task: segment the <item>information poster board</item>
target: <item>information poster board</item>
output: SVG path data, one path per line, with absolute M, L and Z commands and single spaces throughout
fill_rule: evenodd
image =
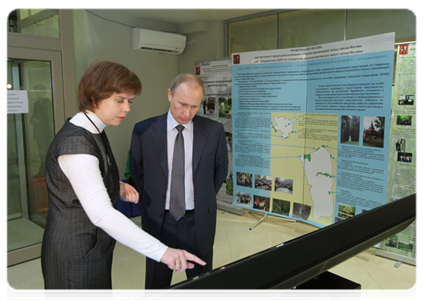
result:
M 196 75 L 203 81 L 205 89 L 205 96 L 198 114 L 199 115 L 210 118 L 218 122 L 223 124 L 225 131 L 228 153 L 228 177 L 217 195 L 218 207 L 238 214 L 242 214 L 243 210 L 232 205 L 233 199 L 232 151 L 232 78 L 231 73 L 232 65 L 230 57 L 225 59 L 208 61 L 196 63 Z
M 303 221 L 319 227 L 323 227 L 386 203 L 388 191 L 389 132 L 390 127 L 394 50 L 394 33 L 307 47 L 232 54 L 232 90 L 234 205 L 253 210 Z
M 389 181 L 388 200 L 394 201 L 415 193 L 416 191 L 416 85 L 416 43 L 399 44 L 396 59 L 396 65 L 394 85 L 392 101 L 392 121 L 390 134 L 391 138 L 389 168 Z M 385 252 L 412 259 L 406 262 L 415 263 L 416 253 L 416 225 L 415 222 L 405 230 L 397 234 L 380 244 L 379 248 Z M 403 258 L 402 261 L 407 260 Z

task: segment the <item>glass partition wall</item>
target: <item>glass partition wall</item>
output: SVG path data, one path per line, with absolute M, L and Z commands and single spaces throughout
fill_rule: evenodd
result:
M 265 50 L 277 48 L 277 39 L 276 41 L 277 28 L 275 25 L 277 21 L 277 15 L 272 15 L 243 20 L 236 22 L 230 23 L 229 28 L 229 33 L 230 37 L 229 44 L 233 52 L 241 52 Z
M 396 43 L 416 41 L 416 17 L 412 11 L 403 9 L 399 10 L 392 9 L 378 10 L 342 10 L 338 9 L 330 10 L 306 10 L 276 11 L 238 18 L 225 21 L 227 33 L 227 57 L 232 53 L 301 47 L 351 39 L 386 33 L 395 32 Z
M 11 12 L 8 19 L 8 31 L 18 33 L 30 35 L 59 38 L 60 34 L 59 17 L 59 10 L 31 9 L 20 9 Z

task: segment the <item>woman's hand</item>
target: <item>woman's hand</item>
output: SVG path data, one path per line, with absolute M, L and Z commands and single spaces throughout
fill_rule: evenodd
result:
M 190 269 L 194 268 L 193 262 L 197 263 L 203 266 L 207 264 L 202 260 L 196 256 L 184 250 L 181 250 L 168 247 L 168 248 L 162 257 L 161 262 L 167 265 L 171 269 L 176 271 L 176 273 L 182 272 L 186 269 Z
M 120 199 L 123 201 L 134 203 L 138 203 L 139 199 L 139 195 L 136 189 L 130 185 L 126 183 L 122 182 L 120 182 Z

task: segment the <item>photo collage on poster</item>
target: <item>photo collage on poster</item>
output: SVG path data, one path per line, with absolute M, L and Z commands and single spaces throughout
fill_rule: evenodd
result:
M 244 192 L 236 191 L 235 203 L 240 206 L 265 212 L 269 212 L 271 205 L 270 206 L 271 197 L 260 195 L 260 191 L 272 191 L 280 194 L 280 199 L 274 198 L 272 200 L 272 212 L 279 215 L 286 216 L 290 215 L 291 202 L 289 201 L 283 200 L 284 194 L 293 195 L 293 180 L 277 177 L 273 181 L 271 176 L 237 172 L 236 175 L 236 185 L 239 187 L 243 187 Z M 304 207 L 298 203 L 294 203 L 294 211 L 295 216 L 308 219 L 307 210 L 310 211 L 310 207 Z

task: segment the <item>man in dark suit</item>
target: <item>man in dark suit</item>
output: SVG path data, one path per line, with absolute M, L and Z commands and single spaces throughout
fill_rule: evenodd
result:
M 149 233 L 171 247 L 182 248 L 196 255 L 207 262 L 206 266 L 196 265 L 194 269 L 186 270 L 187 278 L 195 277 L 212 269 L 213 247 L 216 225 L 216 214 L 217 210 L 216 195 L 227 175 L 228 161 L 225 134 L 221 123 L 196 115 L 204 96 L 204 86 L 200 79 L 190 74 L 181 74 L 176 77 L 168 90 L 168 99 L 170 103 L 170 110 L 165 114 L 148 119 L 136 124 L 133 131 L 130 154 L 130 163 L 131 175 L 140 194 L 142 217 L 142 228 Z M 171 284 L 172 271 L 147 258 L 145 289 L 165 288 Z

